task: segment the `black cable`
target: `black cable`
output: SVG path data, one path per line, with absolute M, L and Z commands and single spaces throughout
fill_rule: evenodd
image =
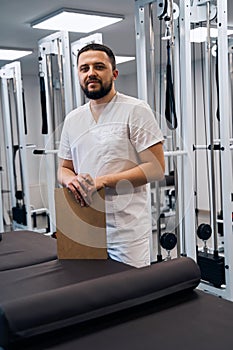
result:
M 193 106 L 194 110 L 194 136 L 195 144 L 197 144 L 197 113 L 196 102 L 197 104 L 196 97 L 196 72 L 196 56 L 195 43 L 192 44 L 193 54 L 193 84 L 194 98 L 194 102 Z M 197 228 L 199 224 L 198 217 L 198 204 L 197 185 L 198 180 L 197 161 L 197 152 L 195 152 L 194 156 L 194 160 L 195 182 L 195 210 L 196 228 Z M 194 27 L 193 25 L 193 27 L 192 30 Z
M 218 124 L 218 129 L 219 139 L 220 137 L 220 120 L 219 101 L 219 81 L 218 70 L 219 66 L 218 53 L 218 41 L 216 38 L 216 56 L 215 75 L 216 81 L 217 99 L 217 103 L 216 116 L 219 123 Z M 219 194 L 220 196 L 220 201 L 221 207 L 220 211 L 219 216 L 222 220 L 223 216 L 223 197 L 221 189 Z M 222 185 L 222 178 L 221 159 L 221 153 L 219 153 L 219 170 L 220 182 Z
M 166 13 L 167 15 L 168 1 L 169 0 L 165 0 L 164 4 L 164 8 L 162 14 L 158 17 L 160 21 L 161 20 L 162 20 L 165 15 Z
M 218 56 L 218 43 L 216 39 L 216 58 L 215 73 L 216 81 L 217 97 L 217 105 L 216 116 L 218 120 L 219 121 L 220 121 L 219 104 L 219 85 L 218 68 L 218 63 L 219 65 Z
M 173 130 L 177 128 L 177 121 L 176 110 L 174 92 L 173 86 L 172 71 L 170 53 L 170 44 L 168 39 L 167 44 L 167 57 L 166 78 L 167 82 L 166 91 L 166 95 L 165 99 L 166 103 L 165 108 L 165 116 L 169 130 Z
M 46 96 L 45 85 L 44 76 L 40 75 L 39 79 L 40 83 L 40 98 L 41 102 L 42 120 L 42 134 L 48 134 L 48 128 L 47 113 L 46 100 Z
M 27 122 L 26 111 L 25 96 L 23 88 L 22 90 L 22 94 L 23 108 L 24 124 L 24 132 L 26 136 L 27 134 Z
M 203 60 L 204 56 L 203 49 L 203 45 L 201 42 L 201 69 L 202 89 L 202 93 L 204 118 L 204 124 L 205 140 L 205 144 L 207 144 L 207 129 L 206 112 L 205 96 L 204 91 L 204 64 Z M 208 152 L 207 148 L 205 152 L 206 154 L 207 172 L 207 181 L 209 194 L 208 198 L 209 202 L 209 209 L 210 207 L 210 190 L 211 192 L 210 185 L 210 181 L 208 168 L 209 160 L 208 156 Z M 210 221 L 211 219 L 211 213 L 209 219 Z

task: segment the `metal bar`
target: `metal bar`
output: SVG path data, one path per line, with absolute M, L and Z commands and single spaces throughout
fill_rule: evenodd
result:
M 14 85 L 16 101 L 16 117 L 17 121 L 16 125 L 17 129 L 20 163 L 21 183 L 22 185 L 23 197 L 26 213 L 26 226 L 17 223 L 13 220 L 13 229 L 22 228 L 32 229 L 30 206 L 30 195 L 29 186 L 28 167 L 24 129 L 24 119 L 23 96 L 21 70 L 20 62 L 15 62 L 5 65 L 1 70 L 3 105 L 4 127 L 5 131 L 6 149 L 7 163 L 8 175 L 10 179 L 11 197 L 11 204 L 12 208 L 16 206 L 15 190 L 16 186 L 16 181 L 14 177 L 13 165 L 14 163 L 13 152 L 14 154 L 13 147 L 12 132 L 11 127 L 12 117 L 10 111 L 10 104 L 7 85 L 9 80 L 14 81 Z
M 47 123 L 48 125 L 48 134 L 44 135 L 44 144 L 46 148 L 53 149 L 54 147 L 54 138 L 53 129 L 54 131 L 53 122 L 53 114 L 52 109 L 53 109 L 51 92 L 50 85 L 51 80 L 50 75 L 53 73 L 50 73 L 50 64 L 48 64 L 48 58 L 51 52 L 50 46 L 50 42 L 44 41 L 46 42 L 40 41 L 41 53 L 41 58 L 40 63 L 41 71 L 44 75 L 44 79 L 46 98 Z M 55 205 L 54 198 L 55 178 L 56 174 L 54 161 L 54 157 L 51 155 L 45 158 L 45 162 L 47 183 L 48 211 L 49 209 L 50 227 L 51 233 L 56 232 Z
M 155 86 L 156 82 L 155 75 L 155 41 L 154 26 L 154 22 L 153 3 L 149 3 L 149 21 L 150 43 L 150 56 L 151 78 L 151 95 L 152 93 L 151 106 L 152 110 L 155 111 L 156 109 L 156 97 Z M 160 242 L 161 232 L 161 218 L 160 201 L 161 203 L 160 194 L 160 190 L 158 182 L 155 183 L 156 205 L 156 212 L 157 234 L 157 260 L 160 261 L 162 260 L 162 251 Z
M 218 37 L 219 81 L 219 89 L 220 93 L 219 98 L 220 126 L 220 134 L 221 144 L 224 148 L 224 150 L 221 154 L 221 168 L 223 176 L 221 187 L 223 195 L 223 223 L 225 260 L 226 290 L 226 298 L 233 301 L 233 275 L 232 271 L 233 267 L 233 259 L 232 248 L 233 244 L 232 225 L 232 207 L 231 196 L 233 185 L 232 176 L 228 175 L 232 173 L 232 156 L 230 148 L 230 128 L 229 124 L 230 106 L 229 102 L 230 98 L 229 89 L 229 74 L 228 51 L 227 24 L 227 0 L 217 0 L 218 14 Z
M 148 101 L 147 77 L 147 73 L 146 50 L 146 46 L 145 23 L 145 10 L 144 5 L 140 5 L 140 2 L 136 1 L 135 4 L 135 15 L 136 37 L 136 41 L 137 75 L 137 79 L 138 97 L 143 100 Z
M 214 126 L 213 117 L 212 94 L 212 81 L 211 58 L 211 49 L 210 26 L 210 3 L 208 0 L 206 4 L 207 26 L 207 31 L 206 54 L 206 74 L 207 96 L 207 104 L 208 108 L 207 109 L 208 113 L 210 145 L 212 146 L 214 142 Z M 214 247 L 214 254 L 218 255 L 218 244 L 217 227 L 217 223 L 216 218 L 217 220 L 216 196 L 216 186 L 215 181 L 216 177 L 215 166 L 215 153 L 213 147 L 211 147 L 210 152 L 210 174 L 211 178 L 210 211 L 212 228 L 214 240 L 213 239 Z
M 147 76 L 147 63 L 146 46 L 146 42 L 145 25 L 146 27 L 145 18 L 145 6 L 154 2 L 152 1 L 140 4 L 140 2 L 136 0 L 135 3 L 135 18 L 136 40 L 136 47 L 137 69 L 137 80 L 138 98 L 143 100 L 149 103 L 148 98 L 148 92 L 147 83 L 148 85 Z M 148 209 L 151 214 L 151 188 L 150 184 L 147 184 L 148 202 Z M 152 215 L 151 218 L 151 245 L 150 243 L 151 251 L 151 256 L 152 254 Z
M 3 213 L 3 208 L 2 193 L 2 168 L 0 168 L 0 211 L 1 215 L 0 220 L 0 233 L 3 232 L 4 232 L 4 228 Z
M 61 112 L 63 119 L 65 115 L 65 101 L 64 92 L 63 77 L 63 73 L 62 56 L 60 44 L 60 39 L 57 39 L 58 53 L 57 58 L 58 68 L 59 80 L 59 84 L 61 96 Z
M 9 69 L 7 65 L 5 67 L 1 68 L 2 92 L 2 112 L 4 124 L 5 144 L 6 149 L 7 171 L 10 184 L 11 192 L 10 191 L 11 205 L 12 207 L 16 206 L 16 200 L 13 189 L 15 189 L 15 182 L 14 173 L 12 165 L 14 161 L 13 154 L 13 146 L 11 130 L 11 120 L 9 100 L 8 92 L 7 79 L 12 77 L 12 73 L 10 67 Z
M 65 109 L 65 113 L 68 114 L 73 108 L 73 96 L 72 89 L 71 76 L 70 47 L 69 40 L 69 36 L 68 32 L 64 31 L 62 32 L 61 33 L 62 55 L 62 66 L 63 70 L 64 88 Z
M 184 150 L 178 150 L 176 151 L 164 151 L 164 155 L 167 157 L 171 157 L 176 156 L 174 157 L 188 155 L 188 152 Z
M 49 87 L 49 80 L 50 72 L 46 63 L 46 56 L 51 55 L 57 55 L 60 62 L 59 61 L 60 84 L 62 84 L 62 77 L 64 81 L 64 99 L 65 105 L 62 117 L 65 118 L 65 114 L 69 113 L 73 108 L 73 99 L 71 79 L 70 54 L 69 43 L 69 37 L 68 32 L 64 31 L 57 32 L 42 39 L 38 42 L 39 50 L 41 54 L 40 67 L 41 72 L 44 74 L 44 78 L 46 98 L 46 105 L 48 124 L 48 134 L 44 136 L 44 144 L 46 148 L 50 150 L 56 148 L 57 145 L 55 139 L 55 128 L 57 128 L 61 125 L 53 125 L 54 116 L 52 112 L 53 94 Z M 50 151 L 45 158 L 47 181 L 48 204 L 50 221 L 51 233 L 55 232 L 56 228 L 55 201 L 54 200 L 54 189 L 56 185 L 56 166 L 54 156 Z M 61 76 L 62 72 L 64 76 Z
M 173 153 L 173 161 L 175 169 L 175 185 L 176 207 L 176 213 L 175 217 L 176 223 L 177 247 L 178 255 L 185 255 L 186 249 L 185 244 L 185 240 L 184 225 L 183 220 L 185 208 L 184 209 L 183 192 L 184 194 L 183 187 L 184 182 L 183 179 L 183 157 L 176 157 L 183 152 L 179 153 L 183 146 L 182 141 L 182 122 L 180 86 L 181 85 L 180 76 L 180 53 L 179 30 L 179 15 L 178 11 L 179 9 L 173 1 L 170 1 L 171 25 L 171 40 L 170 38 L 171 43 L 172 57 L 173 73 L 174 87 L 175 105 L 177 121 L 177 127 L 174 132 L 174 149 L 176 153 Z M 188 154 L 185 150 L 183 154 Z M 174 16 L 175 11 L 176 15 Z
M 24 201 L 26 209 L 27 227 L 30 231 L 32 228 L 31 216 L 30 197 L 29 184 L 28 167 L 28 163 L 26 149 L 26 143 L 24 131 L 24 111 L 23 109 L 22 86 L 21 69 L 20 62 L 15 62 L 14 72 L 15 72 L 16 95 L 17 103 L 17 118 L 18 122 L 19 142 L 19 150 L 21 161 L 21 167 L 23 190 Z
M 183 160 L 184 177 L 183 178 L 183 198 L 185 211 L 183 220 L 185 237 L 186 250 L 186 254 L 192 258 L 196 259 L 195 220 L 194 189 L 193 172 L 192 165 L 194 164 L 193 145 L 193 108 L 192 91 L 191 80 L 192 82 L 191 73 L 191 55 L 190 32 L 190 0 L 185 0 L 180 2 L 180 67 L 182 67 L 180 72 L 181 86 L 181 94 L 182 98 L 181 105 L 181 110 L 183 118 L 182 127 L 183 142 L 184 146 L 187 151 L 187 155 Z

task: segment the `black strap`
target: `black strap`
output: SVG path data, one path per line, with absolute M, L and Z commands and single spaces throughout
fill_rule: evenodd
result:
M 215 69 L 216 67 L 215 71 L 216 81 L 217 97 L 217 105 L 216 116 L 218 120 L 219 121 L 220 121 L 219 104 L 219 83 L 218 68 L 219 64 L 218 55 L 218 44 L 215 45 L 217 45 L 216 52 L 216 64 Z
M 48 126 L 47 119 L 46 102 L 46 95 L 45 86 L 44 77 L 42 76 L 40 76 L 40 96 L 41 100 L 42 118 L 42 134 L 48 134 Z
M 169 130 L 173 130 L 177 128 L 177 122 L 176 111 L 174 93 L 173 87 L 172 72 L 170 56 L 170 46 L 168 41 L 167 48 L 167 61 L 166 74 L 167 84 L 166 88 L 165 111 L 165 116 Z
M 169 1 L 165 0 L 164 7 L 162 14 L 158 17 L 160 21 L 161 20 L 162 20 L 166 13 L 167 13 L 168 2 Z
M 25 135 L 27 135 L 27 123 L 26 112 L 25 97 L 24 92 L 23 90 L 22 95 L 23 106 L 24 122 L 24 127 Z

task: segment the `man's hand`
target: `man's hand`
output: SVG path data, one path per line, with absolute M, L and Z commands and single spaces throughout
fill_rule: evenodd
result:
M 67 188 L 72 192 L 75 198 L 80 204 L 82 207 L 91 205 L 92 201 L 92 197 L 93 193 L 95 193 L 97 189 L 96 188 L 95 183 L 91 176 L 88 174 L 80 174 L 75 176 L 72 180 L 72 181 L 67 184 Z

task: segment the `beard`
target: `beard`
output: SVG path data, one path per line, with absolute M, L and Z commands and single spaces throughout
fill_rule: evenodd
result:
M 103 85 L 102 81 L 96 79 L 96 83 L 97 81 L 100 85 L 100 86 L 99 90 L 91 91 L 88 90 L 88 81 L 85 85 L 81 85 L 81 87 L 83 91 L 87 98 L 94 100 L 96 100 L 101 98 L 105 96 L 110 92 L 112 88 L 113 80 L 112 80 L 108 82 Z M 92 80 L 93 82 L 93 79 Z

